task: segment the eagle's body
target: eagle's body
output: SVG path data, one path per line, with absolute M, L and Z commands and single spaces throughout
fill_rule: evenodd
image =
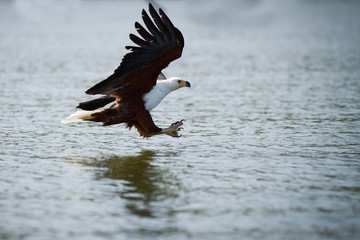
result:
M 83 109 L 71 115 L 66 119 L 61 122 L 65 123 L 83 121 L 101 122 L 105 125 L 109 125 L 121 123 L 126 123 L 128 128 L 136 127 L 142 137 L 148 137 L 159 134 L 165 134 L 176 137 L 181 129 L 182 121 L 172 124 L 169 128 L 163 129 L 156 126 L 153 121 L 150 112 L 171 92 L 182 87 L 190 87 L 190 83 L 178 78 L 171 78 L 167 79 L 161 72 L 172 61 L 180 57 L 184 46 L 184 40 L 180 31 L 173 25 L 169 19 L 161 9 L 159 11 L 160 17 L 151 4 L 149 4 L 149 11 L 155 23 L 155 25 L 143 9 L 142 16 L 148 31 L 137 22 L 135 24 L 136 29 L 142 38 L 130 34 L 130 39 L 139 46 L 126 46 L 131 52 L 125 55 L 120 65 L 111 76 L 87 90 L 86 93 L 91 95 L 98 94 L 104 95 L 100 98 L 80 103 L 78 108 Z M 110 107 L 102 110 L 96 110 L 114 101 L 116 101 Z

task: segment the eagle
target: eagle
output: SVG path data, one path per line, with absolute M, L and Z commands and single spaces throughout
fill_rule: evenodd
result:
M 157 12 L 153 6 L 149 3 L 149 10 L 152 20 L 144 9 L 142 11 L 142 18 L 146 28 L 136 21 L 134 26 L 141 37 L 133 34 L 129 35 L 130 40 L 137 46 L 127 46 L 125 47 L 129 52 L 125 54 L 119 66 L 112 75 L 88 89 L 85 93 L 92 95 L 103 95 L 96 99 L 79 103 L 77 108 L 81 109 L 62 121 L 62 123 L 67 123 L 84 121 L 99 122 L 106 126 L 116 124 L 125 123 L 130 130 L 134 126 L 142 137 L 147 138 L 155 135 L 164 134 L 174 137 L 181 137 L 178 132 L 182 130 L 183 120 L 175 122 L 167 128 L 161 128 L 155 125 L 150 112 L 171 92 L 183 87 L 192 87 L 189 82 L 177 77 L 166 78 L 162 71 L 165 68 L 173 61 L 181 57 L 184 46 L 184 39 L 182 33 L 173 24 L 161 8 Z M 100 109 L 110 103 L 114 103 L 106 109 Z

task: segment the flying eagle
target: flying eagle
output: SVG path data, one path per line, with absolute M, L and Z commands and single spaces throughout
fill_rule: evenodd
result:
M 190 83 L 177 77 L 166 78 L 161 71 L 169 65 L 169 63 L 181 57 L 182 52 L 184 45 L 184 39 L 182 34 L 172 23 L 165 13 L 159 8 L 159 15 L 150 3 L 149 10 L 153 22 L 145 10 L 142 10 L 142 17 L 146 27 L 145 29 L 140 23 L 136 22 L 135 27 L 141 38 L 133 34 L 129 35 L 130 39 L 138 46 L 126 46 L 125 48 L 131 51 L 124 56 L 120 65 L 111 76 L 95 85 L 86 91 L 86 94 L 94 95 L 99 94 L 104 96 L 93 100 L 82 102 L 77 106 L 80 110 L 63 120 L 62 123 L 85 121 L 102 122 L 104 126 L 122 123 L 126 123 L 130 130 L 134 125 L 142 137 L 149 137 L 160 134 L 165 134 L 175 137 L 179 137 L 178 132 L 182 130 L 183 120 L 173 123 L 169 128 L 160 128 L 154 123 L 150 113 L 170 92 L 183 87 L 191 87 Z M 112 102 L 114 102 L 109 108 L 96 110 Z

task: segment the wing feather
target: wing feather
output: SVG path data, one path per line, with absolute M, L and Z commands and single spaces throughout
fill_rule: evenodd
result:
M 148 42 L 144 40 L 133 34 L 130 34 L 129 37 L 134 43 L 138 45 L 142 48 L 151 48 L 151 44 Z
M 173 24 L 168 17 L 163 11 L 162 9 L 159 9 L 159 12 L 164 23 L 166 27 L 170 34 L 171 38 L 172 41 L 176 40 L 176 34 L 174 30 L 175 28 Z
M 150 42 L 155 39 L 140 23 L 136 22 L 135 25 L 137 31 L 146 41 Z
M 161 80 L 166 80 L 167 79 L 165 75 L 161 72 L 159 73 L 161 74 L 159 74 L 157 79 L 158 81 Z
M 146 26 L 150 32 L 155 38 L 155 41 L 160 42 L 158 43 L 162 42 L 162 35 L 158 28 L 155 25 L 148 15 L 145 10 L 143 10 L 142 15 L 143 20 Z
M 169 34 L 167 29 L 164 23 L 161 19 L 160 17 L 152 5 L 149 6 L 149 11 L 155 23 L 158 27 L 159 28 L 161 33 L 165 33 L 166 34 L 162 34 L 162 38 L 163 37 L 165 41 L 169 41 Z

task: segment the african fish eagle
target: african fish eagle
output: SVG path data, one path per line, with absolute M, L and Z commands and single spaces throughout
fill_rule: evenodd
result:
M 104 126 L 122 123 L 126 123 L 130 130 L 134 125 L 142 137 L 149 137 L 160 134 L 165 134 L 175 137 L 179 137 L 178 132 L 182 130 L 183 120 L 173 123 L 169 128 L 160 128 L 154 123 L 150 113 L 170 92 L 183 87 L 191 87 L 190 83 L 177 77 L 166 78 L 161 71 L 169 65 L 169 63 L 181 57 L 182 52 L 184 45 L 184 39 L 181 32 L 175 27 L 165 13 L 159 8 L 159 15 L 151 4 L 149 5 L 149 11 L 153 21 L 150 18 L 146 11 L 142 9 L 142 17 L 147 29 L 147 30 L 138 22 L 135 23 L 135 28 L 142 38 L 132 34 L 129 35 L 130 39 L 138 46 L 126 46 L 125 48 L 131 51 L 124 56 L 120 65 L 111 76 L 95 85 L 86 91 L 86 94 L 94 95 L 99 94 L 103 95 L 102 97 L 92 100 L 80 103 L 77 108 L 81 109 L 61 122 L 66 123 L 84 121 L 102 122 Z M 115 102 L 109 108 L 98 110 L 97 109 L 103 107 L 111 102 Z

